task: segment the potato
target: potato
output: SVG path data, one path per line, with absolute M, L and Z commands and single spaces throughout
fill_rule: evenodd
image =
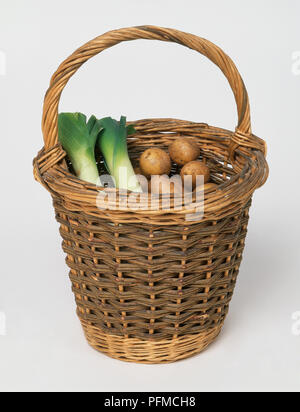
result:
M 146 177 L 150 177 L 152 175 L 162 175 L 164 174 L 169 175 L 171 170 L 171 160 L 169 156 L 166 152 L 161 149 L 157 148 L 150 148 L 143 152 L 140 158 L 140 168 L 142 172 Z
M 193 161 L 188 163 L 181 169 L 181 173 L 180 173 L 183 180 L 184 182 L 184 176 L 192 176 L 192 182 L 193 188 L 195 188 L 197 183 L 197 176 L 204 176 L 204 183 L 208 182 L 210 178 L 210 171 L 206 164 L 200 161 Z
M 159 194 L 179 194 L 183 193 L 183 189 L 182 180 L 180 176 L 175 177 L 171 180 L 168 176 L 153 176 L 149 182 L 149 193 L 158 195 Z
M 188 162 L 196 160 L 199 156 L 200 154 L 200 150 L 196 143 L 186 138 L 179 138 L 173 142 L 169 147 L 169 153 L 172 160 L 177 164 L 181 166 L 187 164 Z

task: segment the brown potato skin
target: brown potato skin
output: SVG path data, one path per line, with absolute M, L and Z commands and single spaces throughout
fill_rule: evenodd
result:
M 171 170 L 172 165 L 171 164 L 171 160 L 168 154 L 164 150 L 157 148 L 150 148 L 143 152 L 140 158 L 140 168 L 142 172 L 146 177 L 150 177 L 152 175 L 162 175 L 164 174 L 169 175 Z
M 177 164 L 181 166 L 182 166 L 188 163 L 188 162 L 196 160 L 199 157 L 200 153 L 200 148 L 193 142 L 186 138 L 179 138 L 173 142 L 169 147 L 169 153 L 172 160 Z
M 183 180 L 184 182 L 184 176 L 189 175 L 193 176 L 192 177 L 192 181 L 193 187 L 195 189 L 197 180 L 196 181 L 197 176 L 203 175 L 204 177 L 204 184 L 209 182 L 210 178 L 210 171 L 207 165 L 204 163 L 200 161 L 193 161 L 188 163 L 181 169 L 181 173 L 180 173 Z

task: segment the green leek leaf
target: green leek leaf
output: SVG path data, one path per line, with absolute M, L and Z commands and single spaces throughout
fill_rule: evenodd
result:
M 99 121 L 103 129 L 99 137 L 99 142 L 98 144 L 105 160 L 105 163 L 110 174 L 114 177 L 116 186 L 117 188 L 140 192 L 142 191 L 141 187 L 134 172 L 128 153 L 127 140 L 128 130 L 126 126 L 126 117 L 122 116 L 121 117 L 119 122 L 109 117 L 104 118 Z
M 81 179 L 90 183 L 97 184 L 99 177 L 98 171 L 95 158 L 95 147 L 98 135 L 102 129 L 100 122 L 93 115 L 88 122 L 85 115 L 81 113 L 60 113 L 58 119 L 58 130 L 59 140 L 69 157 L 77 176 Z

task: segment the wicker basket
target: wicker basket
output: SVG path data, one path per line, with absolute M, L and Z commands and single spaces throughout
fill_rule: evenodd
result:
M 43 132 L 45 145 L 34 161 L 34 174 L 36 179 L 51 193 L 70 272 L 70 276 L 77 305 L 77 311 L 89 344 L 94 348 L 112 357 L 127 361 L 147 363 L 159 363 L 176 361 L 198 353 L 207 347 L 220 333 L 234 289 L 243 253 L 252 193 L 266 182 L 268 174 L 265 142 L 251 133 L 249 101 L 243 81 L 232 60 L 217 47 L 205 39 L 175 30 L 149 26 L 142 26 L 111 31 L 87 43 L 63 62 L 53 77 L 45 98 L 43 118 Z M 149 146 L 165 148 L 179 136 L 188 136 L 201 147 L 201 157 L 211 168 L 213 180 L 219 187 L 204 193 L 204 215 L 201 221 L 188 221 L 185 216 L 195 210 L 194 203 L 183 211 L 172 207 L 168 210 L 149 210 L 147 202 L 141 210 L 99 210 L 96 203 L 99 189 L 76 178 L 67 168 L 66 155 L 58 143 L 57 130 L 58 105 L 61 94 L 69 79 L 87 60 L 106 49 L 121 42 L 136 39 L 151 39 L 178 43 L 204 54 L 221 69 L 229 81 L 237 103 L 239 121 L 236 131 L 232 132 L 200 123 L 170 119 L 153 119 L 134 122 L 137 132 L 129 141 L 130 154 L 134 160 Z M 124 195 L 117 191 L 119 201 Z

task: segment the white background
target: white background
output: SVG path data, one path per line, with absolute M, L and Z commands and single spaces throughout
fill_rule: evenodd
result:
M 300 391 L 300 336 L 296 336 L 297 326 L 291 315 L 300 309 L 299 248 L 299 119 L 300 65 L 292 59 L 294 53 L 300 50 L 300 0 L 209 0 L 162 0 L 156 1 L 134 0 L 60 0 L 44 1 L 0 0 L 0 55 L 6 57 L 6 68 L 0 70 L 1 201 L 0 276 L 0 312 L 6 316 L 6 336 L 0 336 L 0 391 Z M 267 184 L 255 194 L 245 253 L 237 287 L 223 332 L 219 340 L 201 355 L 175 364 L 154 366 L 126 364 L 97 353 L 87 346 L 75 313 L 75 306 L 50 197 L 44 189 L 33 181 L 31 161 L 42 145 L 40 125 L 43 99 L 50 77 L 62 60 L 85 42 L 110 29 L 143 24 L 151 24 L 180 29 L 207 38 L 222 47 L 235 61 L 245 81 L 251 100 L 254 133 L 267 140 L 269 151 L 270 177 Z M 233 130 L 237 122 L 234 100 L 229 87 L 220 71 L 202 56 L 180 46 L 167 43 L 137 41 L 119 45 L 94 58 L 73 77 L 62 97 L 61 110 L 117 116 L 124 114 L 131 120 L 147 117 L 171 117 L 205 122 Z

